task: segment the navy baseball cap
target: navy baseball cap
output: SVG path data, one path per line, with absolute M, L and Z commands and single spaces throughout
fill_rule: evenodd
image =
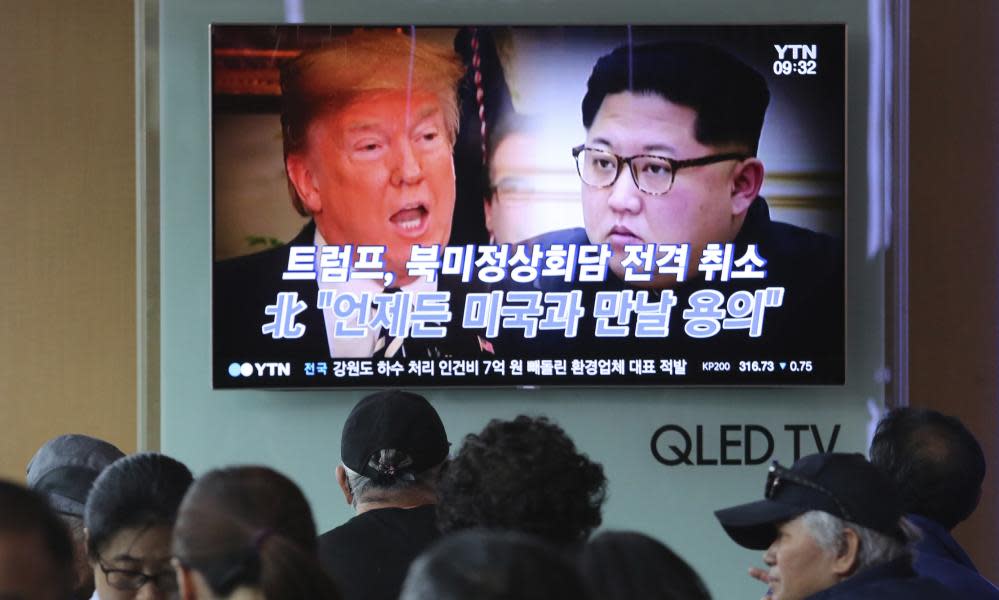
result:
M 27 466 L 27 487 L 45 495 L 55 512 L 82 517 L 87 496 L 94 481 L 103 470 L 114 461 L 125 456 L 121 450 L 108 442 L 82 434 L 65 434 L 49 440 L 39 448 Z
M 443 424 L 437 412 L 423 396 L 406 391 L 390 390 L 367 395 L 353 408 L 344 425 L 341 440 L 341 456 L 344 466 L 357 473 L 379 481 L 389 480 L 422 472 L 441 463 L 448 457 L 449 445 Z M 394 451 L 395 460 L 388 470 L 380 464 L 379 457 L 387 450 Z
M 780 524 L 813 510 L 823 511 L 851 523 L 865 527 L 904 541 L 906 537 L 899 524 L 904 514 L 900 496 L 893 484 L 881 471 L 860 454 L 832 453 L 819 453 L 800 458 L 790 469 L 780 466 L 775 460 L 769 471 L 763 500 L 715 511 L 715 515 L 729 536 L 738 544 L 749 549 L 766 550 L 774 540 Z

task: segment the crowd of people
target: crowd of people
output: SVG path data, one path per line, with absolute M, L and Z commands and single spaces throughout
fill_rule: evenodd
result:
M 81 434 L 63 435 L 43 444 L 27 467 L 27 485 L 0 481 L 0 598 L 52 600 L 227 599 L 305 600 L 620 599 L 706 600 L 711 597 L 703 578 L 664 543 L 638 531 L 593 531 L 600 526 L 608 484 L 601 465 L 578 450 L 563 428 L 543 416 L 490 421 L 481 432 L 467 435 L 453 454 L 441 418 L 426 397 L 394 389 L 372 394 L 359 401 L 344 423 L 336 479 L 356 516 L 318 537 L 310 505 L 294 481 L 266 466 L 225 467 L 193 477 L 187 466 L 158 452 L 126 455 L 110 444 Z M 764 551 L 765 567 L 748 570 L 771 600 L 999 598 L 999 590 L 981 576 L 949 531 L 975 511 L 986 469 L 981 446 L 958 420 L 930 410 L 896 409 L 881 419 L 868 459 L 859 454 L 823 453 L 804 456 L 788 468 L 775 462 L 767 471 L 764 498 L 715 512 L 722 529 L 740 546 Z

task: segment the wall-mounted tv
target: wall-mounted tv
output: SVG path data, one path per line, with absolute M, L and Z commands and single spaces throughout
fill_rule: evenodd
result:
M 215 388 L 315 388 L 413 386 L 748 385 L 835 385 L 845 383 L 846 64 L 845 25 L 517 26 L 216 25 L 212 26 L 213 262 L 213 379 Z

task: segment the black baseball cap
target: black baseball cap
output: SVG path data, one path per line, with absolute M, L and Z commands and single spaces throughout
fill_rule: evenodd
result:
M 52 508 L 59 513 L 82 517 L 87 496 L 94 481 L 103 470 L 114 461 L 125 456 L 121 450 L 106 441 L 80 434 L 65 434 L 45 442 L 34 455 L 27 466 L 26 481 L 28 487 L 46 496 Z
M 341 458 L 344 466 L 355 472 L 375 480 L 394 479 L 403 475 L 420 473 L 443 462 L 448 455 L 449 445 L 443 424 L 437 412 L 423 396 L 406 391 L 390 390 L 375 393 L 365 397 L 353 408 L 344 425 L 341 440 Z M 393 450 L 399 455 L 390 472 L 378 468 L 378 457 L 384 450 Z
M 780 524 L 813 510 L 823 511 L 842 519 L 904 541 L 906 538 L 899 525 L 904 514 L 901 499 L 892 482 L 861 454 L 821 453 L 802 457 L 789 469 L 782 467 L 775 460 L 769 471 L 763 500 L 716 511 L 715 515 L 729 536 L 738 544 L 749 549 L 766 550 L 774 540 Z

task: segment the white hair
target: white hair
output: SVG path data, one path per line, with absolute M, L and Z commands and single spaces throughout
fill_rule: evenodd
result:
M 848 528 L 854 531 L 859 539 L 857 555 L 857 571 L 884 564 L 906 556 L 911 562 L 913 555 L 912 545 L 919 537 L 919 531 L 906 519 L 901 519 L 899 524 L 906 540 L 900 540 L 890 536 L 839 518 L 827 512 L 814 510 L 804 513 L 801 517 L 802 521 L 815 541 L 825 553 L 835 555 L 840 553 L 844 548 L 845 543 L 844 530 Z
M 417 488 L 431 490 L 436 490 L 437 484 L 439 478 L 441 465 L 435 466 L 420 473 L 414 474 L 413 479 L 398 478 L 389 484 L 379 484 L 372 479 L 354 471 L 345 465 L 343 465 L 347 478 L 348 485 L 352 495 L 352 506 L 356 509 L 358 504 L 362 502 L 382 501 L 391 500 L 396 494 Z

